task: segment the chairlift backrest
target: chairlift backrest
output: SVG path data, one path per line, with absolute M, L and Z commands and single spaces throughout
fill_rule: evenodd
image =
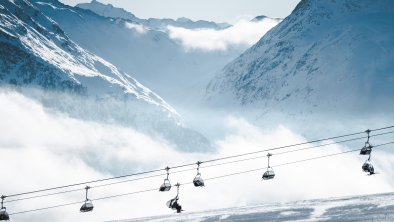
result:
M 194 186 L 197 187 L 203 187 L 204 185 L 204 181 L 201 177 L 201 175 L 199 172 L 195 177 L 193 181 Z
M 171 208 L 173 200 L 172 198 L 171 200 L 167 201 L 166 205 L 167 205 L 168 208 Z
M 168 179 L 164 179 L 164 181 L 162 185 L 160 186 L 159 191 L 163 192 L 165 191 L 169 191 L 171 188 L 171 184 L 169 180 Z
M 7 221 L 9 220 L 9 216 L 7 212 L 6 213 L 6 208 L 4 207 L 0 209 L 0 221 Z
M 88 212 L 92 211 L 94 207 L 91 200 L 87 199 L 83 205 L 81 206 L 80 211 L 83 212 Z
M 368 161 L 364 163 L 362 167 L 362 170 L 365 172 L 373 173 L 374 172 L 374 168 L 372 164 Z
M 275 177 L 275 174 L 272 168 L 268 168 L 267 171 L 265 171 L 262 177 L 263 180 L 267 180 L 272 179 Z
M 364 147 L 360 150 L 360 155 L 367 155 L 371 154 L 372 148 L 372 146 L 367 142 L 366 142 Z

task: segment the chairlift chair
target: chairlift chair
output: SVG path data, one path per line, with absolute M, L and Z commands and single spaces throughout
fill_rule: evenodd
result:
M 265 180 L 273 179 L 275 176 L 275 171 L 274 173 L 273 168 L 269 167 L 271 168 L 268 168 L 266 172 L 263 174 L 262 179 Z
M 0 221 L 7 221 L 9 220 L 9 216 L 7 212 L 5 207 L 4 207 L 0 209 Z
M 365 143 L 364 147 L 362 147 L 362 149 L 360 151 L 360 155 L 370 155 L 373 147 L 369 142 L 370 136 L 370 132 L 372 131 L 368 130 L 366 131 L 367 135 L 367 141 Z
M 91 188 L 88 186 L 85 187 L 86 192 L 86 196 L 84 204 L 81 206 L 80 211 L 80 212 L 84 212 L 83 213 L 92 211 L 94 207 L 91 200 L 89 199 L 88 198 L 88 190 Z
M 181 205 L 178 203 L 179 197 L 179 190 L 180 184 L 178 183 L 174 186 L 177 186 L 177 193 L 176 197 L 168 201 L 167 202 L 166 204 L 168 208 L 172 209 L 177 211 L 177 213 L 181 213 L 182 209 Z
M 204 187 L 204 182 L 202 178 L 201 179 L 201 175 L 199 172 L 195 177 L 193 181 L 194 186 L 197 187 Z
M 159 191 L 163 192 L 165 191 L 169 191 L 171 188 L 171 184 L 169 180 L 170 179 L 164 179 L 163 185 L 162 183 L 159 189 Z
M 92 211 L 94 207 L 91 200 L 87 199 L 89 200 L 85 200 L 85 203 L 81 206 L 80 211 L 83 212 L 88 212 Z
M 367 155 L 371 154 L 372 148 L 372 146 L 368 143 L 370 142 L 366 142 L 364 146 L 360 151 L 360 155 Z
M 5 207 L 3 205 L 4 199 L 7 198 L 3 195 L 2 197 L 1 195 L 1 202 L 0 217 L 0 221 L 8 221 L 10 219 Z
M 268 165 L 267 169 L 264 173 L 262 177 L 263 180 L 269 180 L 274 178 L 275 176 L 275 172 L 274 172 L 272 167 L 270 167 L 269 163 L 270 157 L 273 155 L 269 153 L 267 154 L 268 160 Z
M 374 168 L 372 164 L 370 163 L 370 159 L 368 159 L 362 166 L 362 170 L 365 172 L 369 173 L 370 175 L 374 174 Z
M 169 177 L 169 169 L 171 168 L 167 167 L 165 168 L 167 172 L 167 178 L 165 179 L 164 180 L 163 185 L 162 183 L 159 189 L 160 193 L 161 192 L 169 191 L 171 188 L 171 184 L 168 178 Z
M 178 205 L 177 201 L 180 199 L 177 197 L 174 198 L 168 201 L 167 202 L 166 204 L 168 208 L 172 209 L 176 209 L 177 204 Z
M 175 198 L 172 199 L 166 202 L 166 206 L 171 209 L 172 209 L 173 204 L 175 200 Z
M 203 187 L 205 186 L 204 181 L 201 176 L 201 173 L 199 171 L 199 167 L 201 163 L 199 160 L 197 163 L 198 167 L 197 168 L 197 174 L 193 180 L 193 183 L 195 187 Z

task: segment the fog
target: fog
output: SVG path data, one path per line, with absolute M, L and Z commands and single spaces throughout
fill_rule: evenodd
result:
M 148 136 L 135 129 L 114 123 L 105 123 L 74 118 L 44 106 L 35 100 L 18 92 L 2 90 L 0 94 L 0 192 L 4 195 L 104 178 L 200 161 L 291 144 L 306 142 L 305 138 L 283 125 L 263 129 L 242 118 L 229 115 L 223 116 L 221 121 L 223 134 L 210 138 L 214 147 L 211 151 L 202 153 L 181 151 L 173 147 L 171 143 Z M 280 155 L 275 155 L 278 151 L 272 151 L 273 155 L 270 162 L 276 173 L 275 179 L 270 181 L 262 181 L 261 177 L 267 165 L 266 151 L 259 154 L 263 158 L 208 168 L 208 163 L 201 166 L 202 177 L 206 179 L 251 169 L 262 169 L 253 172 L 212 180 L 206 180 L 205 188 L 196 188 L 189 184 L 181 185 L 179 202 L 187 212 L 266 203 L 326 197 L 356 195 L 389 192 L 394 190 L 394 175 L 391 171 L 394 166 L 394 155 L 388 152 L 393 145 L 382 147 L 374 151 L 372 158 L 377 174 L 369 177 L 360 169 L 366 156 L 359 156 L 357 152 L 285 166 L 275 167 L 280 164 L 344 151 L 363 147 L 365 140 L 360 140 L 350 144 L 339 144 Z M 12 221 L 101 221 L 174 213 L 165 206 L 166 201 L 177 195 L 174 187 L 169 192 L 161 193 L 157 191 L 136 194 L 103 200 L 94 201 L 95 209 L 90 213 L 79 213 L 80 204 L 11 216 Z M 86 184 L 94 187 L 88 192 L 91 199 L 149 189 L 159 188 L 165 176 L 164 170 L 155 177 L 108 186 L 93 188 L 98 184 Z M 70 188 L 78 188 L 80 191 L 23 201 L 4 203 L 10 213 L 84 200 L 84 185 Z M 185 168 L 192 170 L 181 173 L 174 173 L 183 168 L 170 170 L 170 180 L 174 186 L 176 182 L 185 183 L 191 182 L 196 173 L 194 166 Z M 388 141 L 392 136 L 386 135 Z M 115 181 L 108 181 L 103 184 Z

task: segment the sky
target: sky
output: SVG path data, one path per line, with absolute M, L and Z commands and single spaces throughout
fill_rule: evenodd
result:
M 141 18 L 173 18 L 186 17 L 195 20 L 206 20 L 218 22 L 227 22 L 232 23 L 237 21 L 241 18 L 248 17 L 254 17 L 259 15 L 263 15 L 274 18 L 283 18 L 289 15 L 298 3 L 301 0 L 217 0 L 165 0 L 142 0 L 99 0 L 99 2 L 105 3 L 109 3 L 117 7 L 123 8 Z M 65 4 L 74 5 L 85 2 L 90 2 L 90 0 L 59 0 Z

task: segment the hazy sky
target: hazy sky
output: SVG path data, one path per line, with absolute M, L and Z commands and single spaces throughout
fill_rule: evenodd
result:
M 300 0 L 98 0 L 103 3 L 109 3 L 117 7 L 123 8 L 133 13 L 140 18 L 173 18 L 186 17 L 195 20 L 201 19 L 219 22 L 234 22 L 240 17 L 254 17 L 258 15 L 265 15 L 271 17 L 283 18 L 290 14 L 291 12 Z M 90 2 L 90 0 L 60 0 L 61 2 L 71 5 L 83 2 Z

